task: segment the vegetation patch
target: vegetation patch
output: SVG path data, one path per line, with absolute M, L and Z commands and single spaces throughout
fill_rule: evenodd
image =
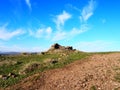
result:
M 97 90 L 97 87 L 95 85 L 91 87 L 90 90 Z
M 0 87 L 5 88 L 12 85 L 17 83 L 24 78 L 36 73 L 45 71 L 46 70 L 57 68 L 60 68 L 70 63 L 71 63 L 76 60 L 79 60 L 86 57 L 87 56 L 91 55 L 90 54 L 82 52 L 75 51 L 73 50 L 74 51 L 65 48 L 65 50 L 55 53 L 50 51 L 50 53 L 48 52 L 43 53 L 45 54 L 30 54 L 24 53 L 26 54 L 12 55 L 6 55 L 0 56 L 0 63 L 3 63 L 0 66 Z M 9 76 L 11 75 L 9 74 L 15 74 L 13 75 Z M 72 49 L 71 47 L 70 49 Z
M 113 90 L 120 90 L 120 87 L 118 87 Z
M 29 63 L 24 65 L 21 69 L 19 73 L 20 74 L 25 74 L 30 73 L 40 68 L 40 66 L 41 66 L 39 62 L 31 62 Z
M 116 73 L 116 75 L 114 77 L 117 82 L 120 82 L 120 73 Z

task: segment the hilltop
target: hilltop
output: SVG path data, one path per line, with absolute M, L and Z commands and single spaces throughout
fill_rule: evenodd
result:
M 72 46 L 63 46 L 57 43 L 56 43 L 52 45 L 51 46 L 46 52 L 41 52 L 45 54 L 46 53 L 52 54 L 56 53 L 60 53 L 58 54 L 63 53 L 70 52 L 68 53 L 75 52 L 81 52 L 75 49 L 74 50 Z
M 33 75 L 37 73 L 41 73 L 47 70 L 51 70 L 52 69 L 64 67 L 66 65 L 76 60 L 78 60 L 82 58 L 84 58 L 89 55 L 86 53 L 81 52 L 74 49 L 73 48 L 72 46 L 63 46 L 56 43 L 56 44 L 51 45 L 51 46 L 46 52 L 36 53 L 30 53 L 24 52 L 19 54 L 13 55 L 15 54 L 6 54 L 0 55 L 0 86 L 1 88 L 5 88 L 9 86 L 13 85 L 27 77 Z
M 6 90 L 119 90 L 120 88 L 120 53 L 118 52 L 107 52 L 101 53 L 103 52 L 97 53 L 87 53 L 79 51 L 75 49 L 74 50 L 72 46 L 63 46 L 56 43 L 51 46 L 46 52 L 42 52 L 39 54 L 22 54 L 15 56 L 1 56 L 0 59 L 0 75 L 3 75 L 7 77 L 5 79 L 5 77 L 0 79 L 0 87 Z

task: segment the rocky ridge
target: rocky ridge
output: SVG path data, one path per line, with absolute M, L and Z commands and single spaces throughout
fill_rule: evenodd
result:
M 47 52 L 48 53 L 59 53 L 68 52 L 66 51 L 72 52 L 77 51 L 75 48 L 74 50 L 72 46 L 63 46 L 57 43 L 56 43 L 54 44 L 53 44 Z

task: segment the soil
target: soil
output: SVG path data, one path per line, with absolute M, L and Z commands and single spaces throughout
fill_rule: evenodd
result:
M 110 53 L 108 54 L 95 54 L 89 57 L 84 60 L 79 60 L 64 67 L 63 68 L 55 69 L 36 74 L 25 79 L 19 83 L 11 87 L 10 87 L 6 89 L 17 90 L 120 90 L 120 84 L 119 82 L 115 80 L 115 77 L 116 73 L 120 73 L 120 53 Z

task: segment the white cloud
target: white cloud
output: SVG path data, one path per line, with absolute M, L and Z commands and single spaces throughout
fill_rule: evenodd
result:
M 53 35 L 52 40 L 53 41 L 57 41 L 65 39 L 67 36 L 67 32 L 62 31 L 58 31 Z
M 73 36 L 80 34 L 88 30 L 80 29 L 74 28 L 70 31 L 70 35 Z
M 25 0 L 26 3 L 29 8 L 30 9 L 31 9 L 31 5 L 30 0 Z
M 82 33 L 85 32 L 90 29 L 88 25 L 87 24 L 83 24 L 79 27 L 81 28 L 73 28 L 71 31 L 72 36 L 73 35 L 77 35 Z
M 52 33 L 52 29 L 53 28 L 50 27 L 46 28 L 46 32 L 47 34 L 51 34 Z
M 38 29 L 36 33 L 35 34 L 37 35 L 34 35 L 38 38 L 42 37 L 44 32 L 44 29 Z
M 85 23 L 93 14 L 93 12 L 95 8 L 96 2 L 92 0 L 90 0 L 88 4 L 88 5 L 85 6 L 82 11 L 78 8 L 73 6 L 70 4 L 67 5 L 72 8 L 73 8 L 73 9 L 78 11 L 82 13 L 81 14 L 80 18 L 81 22 L 79 27 L 74 27 L 70 30 L 65 31 L 64 27 L 64 23 L 73 16 L 65 11 L 63 11 L 63 13 L 59 15 L 58 14 L 54 20 L 55 24 L 56 22 L 56 28 L 57 30 L 54 34 L 52 38 L 52 41 L 57 41 L 66 39 L 71 38 L 84 32 L 85 32 L 90 29 L 90 28 L 87 23 Z
M 65 21 L 66 21 L 72 17 L 71 14 L 66 13 L 68 12 L 63 11 L 63 13 L 59 15 L 57 15 L 55 20 L 53 21 L 55 21 L 57 30 L 51 35 L 54 35 L 50 38 L 52 38 L 52 41 L 58 41 L 71 38 L 86 31 L 89 29 L 88 25 L 86 24 L 81 24 L 80 27 L 73 27 L 71 30 L 67 31 L 64 30 L 64 25 Z
M 29 33 L 30 35 L 35 37 L 38 38 L 48 38 L 52 40 L 53 41 L 57 41 L 65 39 L 71 38 L 84 32 L 88 30 L 89 29 L 90 29 L 87 24 L 83 23 L 80 23 L 82 24 L 78 27 L 74 27 L 70 30 L 67 30 L 67 32 L 64 28 L 65 22 L 71 18 L 72 16 L 71 14 L 63 10 L 64 11 L 60 14 L 55 16 L 54 19 L 53 19 L 56 25 L 56 30 L 53 31 L 55 32 L 53 32 L 51 27 L 44 28 L 40 28 L 35 31 L 32 30 L 32 32 L 30 29 Z M 88 5 L 83 8 L 82 12 L 80 18 L 81 16 L 81 20 L 85 22 L 86 21 L 93 15 L 93 13 L 95 6 L 95 2 L 92 0 L 91 0 Z M 69 6 L 75 10 L 79 11 L 80 13 L 80 9 L 77 8 L 71 5 Z
M 67 4 L 67 8 L 68 7 L 75 10 L 79 12 L 81 12 L 81 10 L 75 6 L 74 6 L 71 4 Z
M 92 16 L 94 12 L 93 12 L 95 8 L 96 4 L 97 3 L 93 0 L 90 0 L 88 5 L 85 6 L 82 11 L 81 14 L 80 18 L 81 22 L 85 22 Z
M 44 29 L 38 29 L 38 30 L 34 32 L 35 31 L 29 30 L 29 35 L 37 38 L 41 38 L 43 35 Z
M 46 38 L 50 38 L 52 33 L 52 28 L 50 27 L 49 26 L 46 30 Z
M 52 41 L 57 41 L 61 40 L 68 39 L 70 40 L 71 38 L 84 32 L 88 30 L 89 28 L 86 26 L 88 25 L 84 26 L 81 26 L 81 28 L 73 28 L 72 30 L 68 31 L 58 31 L 55 33 L 54 34 L 52 38 Z
M 29 35 L 37 38 L 49 38 L 51 36 L 52 32 L 52 28 L 51 27 L 47 27 L 45 28 L 40 28 L 35 31 L 35 32 L 31 30 L 29 30 Z
M 52 39 L 52 41 L 57 41 L 66 39 L 70 39 L 75 36 L 83 33 L 90 29 L 87 24 L 83 24 L 79 27 L 81 28 L 77 28 L 75 27 L 73 28 L 69 31 L 56 31 L 53 36 Z
M 0 39 L 3 40 L 8 40 L 14 37 L 25 33 L 22 29 L 18 29 L 10 32 L 6 27 L 6 25 L 1 27 L 0 28 Z
M 97 40 L 95 41 L 90 41 L 84 42 L 86 41 L 80 42 L 78 42 L 75 46 L 76 49 L 83 51 L 90 52 L 95 52 L 106 51 L 113 50 L 109 48 L 111 48 L 112 45 L 113 47 L 114 42 L 110 42 L 102 40 Z
M 71 15 L 65 11 L 63 11 L 63 13 L 59 15 L 57 15 L 55 19 L 54 20 L 54 21 L 56 24 L 57 29 L 60 30 L 61 29 L 61 25 L 62 27 L 66 21 L 71 18 Z

